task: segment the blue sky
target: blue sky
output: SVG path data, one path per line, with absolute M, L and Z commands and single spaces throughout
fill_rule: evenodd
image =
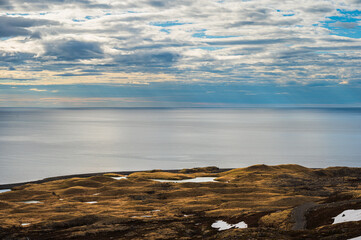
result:
M 244 1 L 226 0 L 222 1 L 158 0 L 128 0 L 118 1 L 96 0 L 0 0 L 0 107 L 210 107 L 229 107 L 249 105 L 338 105 L 361 106 L 361 0 L 281 1 L 272 0 Z

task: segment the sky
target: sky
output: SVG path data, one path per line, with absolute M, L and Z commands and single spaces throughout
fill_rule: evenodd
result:
M 228 107 L 264 105 L 309 106 L 361 106 L 361 0 L 284 0 L 125 0 L 119 1 L 99 0 L 0 0 L 0 107 Z

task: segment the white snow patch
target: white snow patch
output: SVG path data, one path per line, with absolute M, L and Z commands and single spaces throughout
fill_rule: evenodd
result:
M 210 226 L 213 228 L 218 228 L 219 231 L 226 230 L 232 228 L 233 226 L 222 220 L 219 220 L 217 221 Z
M 10 189 L 1 189 L 0 192 L 1 193 L 8 192 L 12 190 Z
M 341 223 L 346 222 L 357 221 L 361 221 L 361 209 L 356 210 L 352 210 L 346 210 L 341 213 L 335 217 L 334 216 L 334 220 L 333 224 Z
M 31 224 L 29 223 L 22 223 L 21 226 L 29 226 Z
M 155 210 L 151 210 L 151 212 L 159 212 L 161 210 L 157 209 Z
M 170 182 L 175 183 L 192 182 L 198 182 L 196 183 L 203 182 L 217 182 L 213 179 L 215 179 L 215 177 L 198 177 L 191 179 L 176 180 L 172 180 L 156 179 L 149 179 L 151 180 L 161 182 Z
M 242 222 L 240 222 L 236 224 L 232 225 L 236 228 L 241 228 L 239 229 L 245 228 L 249 227 L 248 226 L 243 220 Z
M 110 177 L 116 180 L 125 179 L 128 177 L 120 176 L 122 177 Z
M 361 236 L 358 237 L 350 239 L 347 240 L 361 240 Z
M 23 203 L 29 204 L 33 204 L 42 203 L 42 202 L 35 200 L 32 200 L 28 201 L 23 201 Z
M 154 216 L 148 215 L 144 215 L 142 216 L 130 216 L 133 218 L 141 217 L 145 218 L 149 218 Z
M 99 202 L 95 201 L 90 201 L 88 202 L 84 202 L 88 204 L 94 204 Z
M 237 228 L 246 228 L 249 226 L 243 221 L 236 224 L 230 224 L 222 220 L 217 220 L 216 222 L 211 225 L 211 227 L 216 228 L 218 228 L 218 231 L 221 231 L 229 229 L 234 227 Z
M 60 199 L 58 200 L 63 201 L 65 199 Z

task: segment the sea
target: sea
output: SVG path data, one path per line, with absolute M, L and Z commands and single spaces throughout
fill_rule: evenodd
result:
M 211 166 L 222 168 L 236 168 L 259 164 L 275 165 L 280 164 L 297 164 L 314 168 L 336 166 L 361 167 L 361 108 L 70 108 L 66 109 L 28 108 L 0 108 L 0 184 L 14 183 L 35 180 L 54 176 L 100 172 L 159 169 L 176 169 Z

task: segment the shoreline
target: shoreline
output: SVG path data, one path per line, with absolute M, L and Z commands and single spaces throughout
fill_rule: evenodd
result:
M 28 184 L 39 184 L 52 181 L 68 179 L 77 177 L 80 178 L 85 178 L 100 175 L 111 173 L 125 175 L 127 175 L 138 172 L 161 171 L 173 173 L 176 173 L 183 169 L 172 169 L 168 170 L 164 169 L 157 169 L 153 170 L 145 170 L 125 171 L 120 171 L 116 172 L 112 171 L 106 172 L 86 173 L 81 174 L 61 175 L 59 176 L 49 177 L 37 180 L 31 181 L 20 182 L 16 183 L 0 184 L 0 190 L 5 189 L 10 189 L 14 187 L 23 185 Z M 236 168 L 219 168 L 217 172 L 214 173 L 218 173 L 225 172 Z

